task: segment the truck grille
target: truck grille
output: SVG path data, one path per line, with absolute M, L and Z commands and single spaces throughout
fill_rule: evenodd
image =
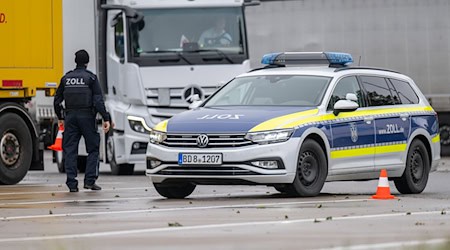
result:
M 174 115 L 187 110 L 190 103 L 186 101 L 184 95 L 186 91 L 190 90 L 190 88 L 181 87 L 179 88 L 146 88 L 145 92 L 147 99 L 147 105 L 149 113 L 153 122 L 156 124 L 162 121 L 170 118 Z M 197 86 L 190 86 L 201 90 L 201 95 L 202 100 L 206 99 L 218 89 L 218 86 L 201 87 Z
M 247 146 L 252 144 L 252 142 L 244 138 L 246 134 L 207 134 L 209 141 L 208 145 L 203 148 L 226 148 Z M 201 134 L 168 134 L 167 139 L 160 144 L 170 147 L 178 147 L 201 148 L 197 144 L 197 137 Z

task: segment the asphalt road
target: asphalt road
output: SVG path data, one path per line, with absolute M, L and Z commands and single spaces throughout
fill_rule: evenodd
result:
M 0 186 L 0 249 L 450 249 L 450 159 L 444 160 L 438 172 L 431 173 L 427 189 L 420 195 L 400 195 L 391 182 L 391 192 L 398 198 L 393 200 L 374 200 L 370 198 L 376 190 L 377 181 L 359 182 L 342 182 L 326 183 L 320 196 L 312 198 L 296 198 L 284 196 L 271 187 L 259 186 L 200 186 L 185 200 L 168 200 L 159 196 L 142 171 L 132 176 L 112 176 L 106 171 L 101 172 L 98 184 L 104 187 L 102 191 L 82 191 L 70 194 L 65 186 L 65 175 L 57 173 L 56 167 L 46 154 L 46 172 L 30 172 L 22 182 L 13 186 Z M 82 184 L 83 175 L 79 174 L 79 179 Z M 107 166 L 102 166 L 101 170 L 107 170 Z

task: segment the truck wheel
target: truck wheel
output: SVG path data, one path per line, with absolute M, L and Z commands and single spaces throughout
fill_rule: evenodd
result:
M 113 137 L 111 132 L 108 135 L 106 149 L 107 159 L 110 165 L 112 175 L 133 175 L 134 171 L 134 164 L 117 164 L 115 158 L 115 150 Z
M 87 156 L 78 156 L 77 159 L 77 167 L 79 172 L 81 173 L 85 173 L 86 170 Z
M 441 151 L 441 155 L 444 156 L 450 156 L 450 116 L 443 116 L 440 118 L 440 135 Z
M 328 169 L 326 157 L 320 145 L 315 141 L 311 139 L 306 139 L 303 144 L 300 151 L 298 158 L 296 176 L 293 183 L 287 187 L 288 194 L 298 196 L 309 197 L 318 195 L 322 189 L 328 174 Z
M 189 183 L 174 183 L 169 185 L 167 184 L 154 183 L 155 188 L 156 190 L 160 195 L 170 199 L 182 199 L 190 195 L 195 190 L 196 186 L 196 185 Z
M 53 154 L 55 154 L 55 160 L 59 173 L 65 173 L 65 168 L 64 163 L 65 165 L 65 160 L 63 156 L 63 152 L 61 151 L 57 151 Z
M 33 143 L 29 129 L 21 117 L 13 113 L 9 113 L 0 116 L 0 184 L 4 184 L 9 185 L 18 183 L 22 180 L 31 166 L 32 158 L 32 147 Z
M 398 191 L 403 194 L 414 194 L 421 193 L 425 189 L 428 179 L 430 168 L 430 162 L 428 152 L 423 142 L 417 139 L 412 142 L 407 154 L 406 165 L 405 170 L 403 174 L 400 178 L 394 180 L 394 183 Z

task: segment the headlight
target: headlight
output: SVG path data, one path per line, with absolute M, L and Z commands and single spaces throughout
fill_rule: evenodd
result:
M 162 142 L 167 138 L 166 133 L 154 130 L 153 129 L 150 133 L 150 143 L 157 144 L 158 144 Z
M 129 122 L 129 124 L 132 130 L 141 133 L 149 133 L 151 130 L 150 126 L 149 128 L 144 119 L 145 118 L 133 116 L 128 116 L 127 118 Z
M 272 143 L 283 142 L 288 140 L 292 134 L 294 130 L 292 129 L 285 129 L 281 130 L 276 130 L 260 132 L 250 132 L 246 134 L 245 138 L 259 144 L 267 144 Z

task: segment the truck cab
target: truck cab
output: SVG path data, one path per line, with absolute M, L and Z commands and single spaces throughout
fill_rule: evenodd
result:
M 245 6 L 244 1 L 226 0 L 205 0 L 133 1 L 108 1 L 99 7 L 103 10 L 104 16 L 100 16 L 98 33 L 100 43 L 106 46 L 98 46 L 98 67 L 99 77 L 104 88 L 106 104 L 115 124 L 114 130 L 106 136 L 106 160 L 110 163 L 113 174 L 133 174 L 135 164 L 145 164 L 145 153 L 147 148 L 149 131 L 158 123 L 188 109 L 189 105 L 195 100 L 205 100 L 217 89 L 237 75 L 250 70 L 244 10 Z

